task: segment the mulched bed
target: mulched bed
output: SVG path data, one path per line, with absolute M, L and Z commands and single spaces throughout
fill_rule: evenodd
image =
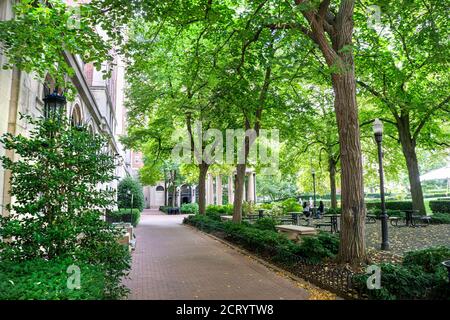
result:
M 424 227 L 394 227 L 388 224 L 388 229 L 390 248 L 391 253 L 399 255 L 403 255 L 405 252 L 415 250 L 427 248 L 433 246 L 450 246 L 450 224 L 443 224 L 439 225 L 431 225 Z M 366 235 L 367 247 L 375 250 L 379 250 L 381 241 L 381 229 L 380 220 L 375 224 L 366 224 Z

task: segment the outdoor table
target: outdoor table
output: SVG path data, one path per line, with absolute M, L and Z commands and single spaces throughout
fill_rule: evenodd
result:
M 303 213 L 301 212 L 289 212 L 287 213 L 291 215 L 293 222 L 294 220 L 296 225 L 300 225 L 300 218 Z
M 323 218 L 330 218 L 331 228 L 331 232 L 333 233 L 337 233 L 339 232 L 338 225 L 338 218 L 340 218 L 340 214 L 334 214 L 332 215 L 323 215 Z
M 415 226 L 413 214 L 420 212 L 417 210 L 402 210 L 402 212 L 404 212 L 406 216 L 405 218 L 406 226 L 414 227 Z
M 259 209 L 258 212 L 259 218 L 263 218 L 264 216 L 264 212 L 267 210 L 263 209 Z

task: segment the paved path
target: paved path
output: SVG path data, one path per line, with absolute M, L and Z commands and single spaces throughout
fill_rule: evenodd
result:
M 183 216 L 174 216 L 162 215 L 157 211 L 145 210 L 140 223 L 136 230 L 137 246 L 133 256 L 132 270 L 129 278 L 124 283 L 132 290 L 128 299 L 244 299 L 307 299 L 309 295 L 307 291 L 299 286 L 293 281 L 275 273 L 258 262 L 199 232 L 187 226 L 182 225 Z

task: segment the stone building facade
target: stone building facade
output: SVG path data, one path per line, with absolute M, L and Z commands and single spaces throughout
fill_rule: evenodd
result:
M 67 103 L 66 108 L 67 115 L 74 124 L 86 124 L 91 132 L 107 134 L 109 142 L 109 152 L 120 156 L 123 160 L 116 169 L 116 176 L 123 177 L 130 173 L 129 156 L 124 150 L 118 141 L 118 136 L 124 132 L 125 113 L 124 104 L 124 67 L 118 56 L 115 68 L 111 73 L 111 77 L 105 80 L 102 76 L 102 71 L 96 71 L 92 64 L 85 64 L 79 57 L 66 53 L 65 58 L 73 69 L 75 75 L 70 79 L 77 91 L 75 99 Z M 0 70 L 0 135 L 8 132 L 15 135 L 20 134 L 26 135 L 31 126 L 26 121 L 19 118 L 20 113 L 38 117 L 43 115 L 44 101 L 45 94 L 51 89 L 46 87 L 44 79 L 38 79 L 33 75 L 15 69 L 9 70 Z M 9 192 L 9 175 L 0 167 L 0 207 L 4 214 L 4 205 L 11 202 Z M 13 0 L 0 0 L 0 21 L 13 18 Z M 5 64 L 6 58 L 0 54 L 0 69 Z M 0 145 L 0 156 L 8 152 Z M 112 181 L 109 186 L 113 188 L 117 187 L 117 181 Z M 16 155 L 9 153 L 9 157 L 16 158 Z

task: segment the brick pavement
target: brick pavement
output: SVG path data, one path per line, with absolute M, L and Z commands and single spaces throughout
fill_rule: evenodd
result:
M 130 273 L 130 278 L 123 281 L 132 291 L 127 299 L 165 299 L 169 300 L 204 299 L 240 299 L 244 300 L 253 299 L 307 299 L 309 295 L 307 291 L 299 286 L 293 281 L 274 272 L 258 262 L 199 232 L 189 227 L 182 225 L 183 216 L 173 216 L 165 215 L 153 210 L 147 210 L 142 215 L 140 225 L 136 228 L 137 246 L 133 256 L 132 269 Z

